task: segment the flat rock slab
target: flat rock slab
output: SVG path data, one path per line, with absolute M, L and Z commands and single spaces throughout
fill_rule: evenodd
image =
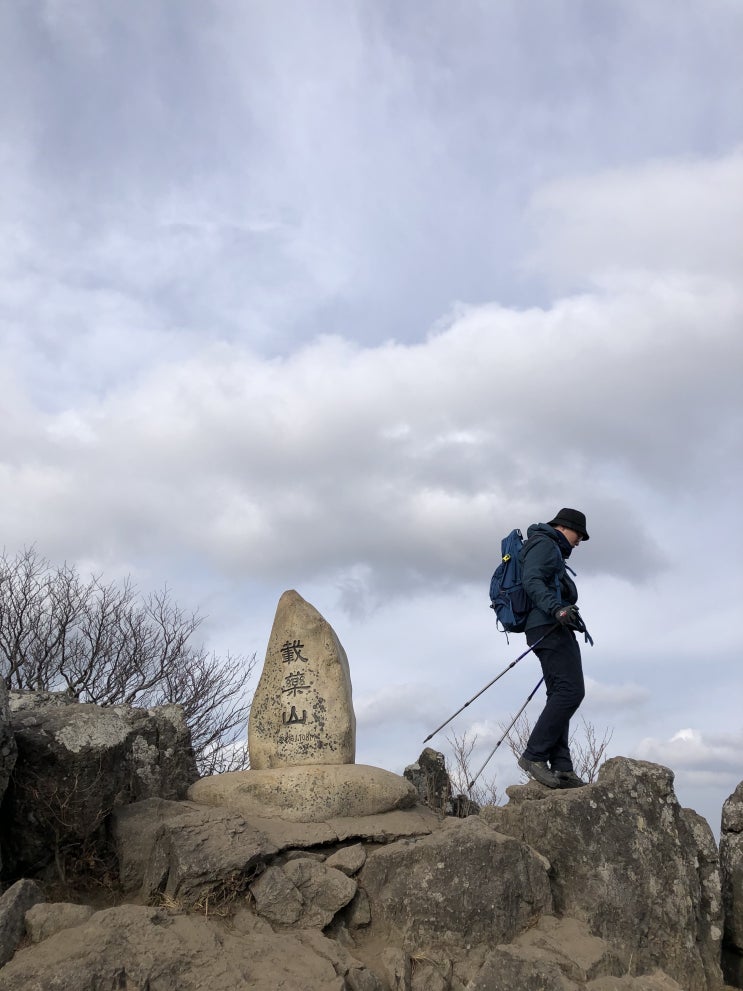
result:
M 542 960 L 556 964 L 566 977 L 579 983 L 606 976 L 613 977 L 627 975 L 630 961 L 607 942 L 591 934 L 585 922 L 569 918 L 559 919 L 553 916 L 547 915 L 541 917 L 537 924 L 518 936 L 509 947 L 514 955 L 520 954 L 525 961 L 535 961 Z
M 189 788 L 188 799 L 193 802 L 232 809 L 247 817 L 276 817 L 293 822 L 324 822 L 331 818 L 369 816 L 414 806 L 417 799 L 415 788 L 403 777 L 382 769 L 366 765 L 345 764 L 341 765 L 311 765 L 273 769 L 231 772 L 200 779 Z
M 441 827 L 441 819 L 434 813 L 422 805 L 412 809 L 395 811 L 367 817 L 338 817 L 316 823 L 296 823 L 276 818 L 250 817 L 250 824 L 257 829 L 280 851 L 290 849 L 309 849 L 316 846 L 327 845 L 350 840 L 363 840 L 374 843 L 389 843 L 399 839 L 429 835 Z

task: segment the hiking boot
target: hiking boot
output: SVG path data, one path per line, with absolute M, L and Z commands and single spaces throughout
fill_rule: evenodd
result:
M 561 786 L 558 777 L 549 768 L 546 762 L 535 761 L 531 761 L 522 756 L 518 761 L 518 765 L 532 778 L 546 787 L 555 789 Z
M 558 780 L 560 788 L 574 788 L 586 786 L 587 782 L 583 780 L 572 770 L 568 771 L 557 771 L 553 772 Z

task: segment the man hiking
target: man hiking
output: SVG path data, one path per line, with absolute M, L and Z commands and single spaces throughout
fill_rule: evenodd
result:
M 589 539 L 584 512 L 564 507 L 549 524 L 539 523 L 529 526 L 521 555 L 522 582 L 531 604 L 525 627 L 526 640 L 529 646 L 543 638 L 534 651 L 541 663 L 547 694 L 546 704 L 535 725 L 518 764 L 530 777 L 550 788 L 580 787 L 586 784 L 574 771 L 569 745 L 569 726 L 571 718 L 581 704 L 585 693 L 580 650 L 575 633 L 576 629 L 585 630 L 577 610 L 578 593 L 565 562 L 579 542 Z

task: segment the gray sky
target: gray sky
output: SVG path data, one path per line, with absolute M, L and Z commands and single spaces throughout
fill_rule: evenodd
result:
M 742 777 L 740 627 L 743 230 L 743 6 L 731 0 L 633 2 L 322 2 L 133 2 L 0 0 L 0 493 L 0 540 L 11 553 L 31 543 L 54 562 L 67 559 L 115 578 L 130 573 L 145 591 L 167 582 L 180 602 L 208 612 L 207 638 L 216 649 L 263 654 L 280 592 L 294 587 L 332 622 L 349 654 L 358 722 L 358 760 L 400 771 L 420 753 L 423 737 L 522 650 L 523 638 L 497 635 L 486 592 L 504 534 L 573 505 L 586 511 L 592 539 L 574 554 L 583 611 L 597 644 L 583 652 L 590 690 L 581 712 L 598 727 L 613 727 L 612 752 L 666 763 L 676 771 L 677 794 L 718 828 L 721 804 Z M 453 728 L 478 732 L 476 758 L 487 753 L 540 675 L 531 657 L 490 690 Z M 493 764 L 501 790 L 520 777 L 504 746 Z

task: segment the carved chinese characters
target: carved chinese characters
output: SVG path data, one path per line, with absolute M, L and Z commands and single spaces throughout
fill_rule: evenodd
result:
M 355 719 L 348 661 L 344 650 L 332 628 L 316 609 L 294 591 L 286 591 L 280 599 L 269 640 L 264 668 L 251 707 L 248 735 L 251 769 L 261 769 L 312 764 L 353 764 L 355 759 Z

